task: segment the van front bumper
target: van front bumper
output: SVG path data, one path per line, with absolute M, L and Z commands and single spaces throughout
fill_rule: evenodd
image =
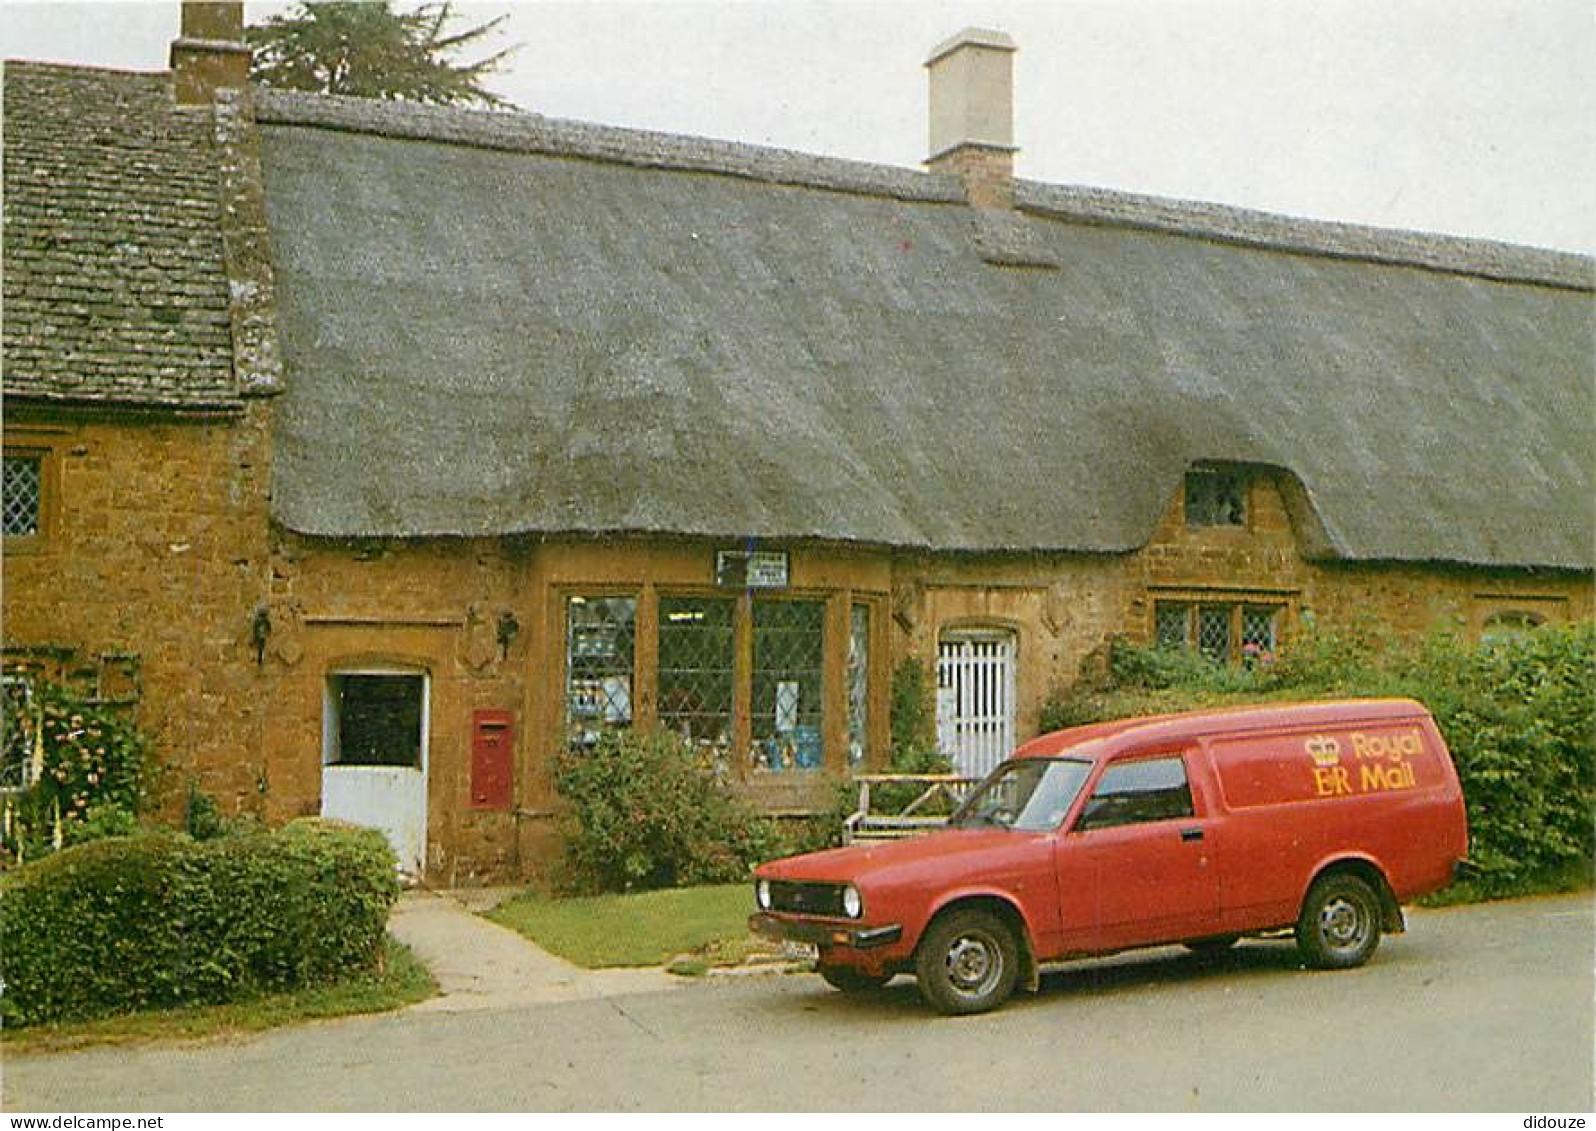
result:
M 784 918 L 765 913 L 756 913 L 748 921 L 749 929 L 760 936 L 780 941 L 794 941 L 825 948 L 842 947 L 864 950 L 887 946 L 899 941 L 903 933 L 902 926 L 897 924 L 877 927 L 851 927 L 843 924 Z

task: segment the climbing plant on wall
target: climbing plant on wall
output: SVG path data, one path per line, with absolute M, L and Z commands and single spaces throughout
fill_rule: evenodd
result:
M 0 792 L 0 859 L 13 864 L 93 836 L 131 830 L 146 804 L 152 769 L 149 741 L 128 719 L 70 689 L 47 683 L 30 686 L 10 681 L 4 698 L 3 735 L 5 789 Z

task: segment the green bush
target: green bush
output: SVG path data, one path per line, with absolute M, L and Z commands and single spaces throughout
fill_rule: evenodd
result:
M 1309 629 L 1271 666 L 1249 670 L 1222 667 L 1191 655 L 1116 643 L 1109 682 L 1053 696 L 1043 710 L 1043 729 L 1200 707 L 1283 700 L 1387 696 L 1411 697 L 1428 706 L 1450 747 L 1463 789 L 1470 819 L 1470 857 L 1482 870 L 1473 887 L 1484 896 L 1533 891 L 1558 877 L 1588 875 L 1596 836 L 1596 623 L 1549 627 L 1470 645 L 1445 632 L 1409 643 L 1361 628 L 1335 633 Z
M 836 782 L 825 807 L 800 819 L 783 822 L 783 842 L 780 850 L 782 854 L 802 854 L 820 851 L 841 846 L 844 822 L 857 808 L 859 786 L 849 779 Z
M 1109 717 L 1099 695 L 1095 694 L 1093 689 L 1082 688 L 1077 690 L 1067 689 L 1054 689 L 1043 702 L 1039 710 L 1038 731 L 1044 734 L 1097 722 Z
M 1596 830 L 1596 625 L 1587 624 L 1570 629 L 1550 627 L 1485 643 L 1471 650 L 1455 650 L 1443 641 L 1422 650 L 1396 673 L 1396 690 L 1423 699 L 1432 709 L 1453 753 L 1469 807 L 1472 858 L 1484 870 L 1477 886 L 1487 894 L 1512 892 L 1542 876 L 1568 872 L 1569 866 L 1590 861 Z
M 183 813 L 183 831 L 196 840 L 209 840 L 263 831 L 263 824 L 255 815 L 246 813 L 226 814 L 218 802 L 191 780 L 188 784 Z
M 0 1017 L 7 1026 L 80 1019 L 144 1008 L 216 1003 L 338 980 L 348 974 L 373 970 L 380 961 L 387 917 L 398 891 L 393 855 L 381 833 L 308 818 L 275 831 L 202 842 L 169 831 L 99 840 L 63 850 L 0 878 Z
M 893 671 L 890 690 L 889 719 L 892 763 L 894 767 L 921 764 L 936 757 L 937 740 L 934 683 L 927 666 L 914 657 L 904 657 Z M 918 772 L 908 770 L 895 772 Z
M 747 878 L 752 865 L 780 853 L 782 839 L 771 820 L 757 813 L 709 766 L 701 763 L 695 749 L 671 732 L 621 729 L 605 732 L 591 749 L 562 752 L 555 760 L 555 786 L 572 806 L 562 825 L 566 871 L 563 885 L 578 891 L 620 891 L 736 881 Z
M 140 831 L 141 827 L 138 817 L 129 812 L 113 805 L 91 808 L 81 820 L 63 824 L 63 846 L 71 846 L 105 838 L 131 836 Z
M 58 847 L 131 828 L 145 807 L 153 768 L 148 741 L 128 720 L 66 688 L 42 683 L 27 700 L 7 695 L 2 719 L 7 753 L 27 762 L 29 787 L 6 798 L 9 819 L 0 831 L 0 857 L 13 862 L 36 859 Z
M 935 684 L 931 668 L 914 657 L 906 657 L 896 666 L 892 677 L 889 720 L 891 743 L 887 773 L 913 775 L 953 773 L 952 763 L 939 750 L 935 709 Z M 872 810 L 885 813 L 900 811 L 917 797 L 923 789 L 912 784 L 894 785 L 876 785 L 872 791 Z M 922 810 L 927 815 L 950 812 L 950 806 L 939 803 Z M 857 809 L 857 787 L 851 790 L 847 814 Z

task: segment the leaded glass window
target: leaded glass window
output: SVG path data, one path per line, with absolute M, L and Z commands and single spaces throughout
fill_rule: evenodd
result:
M 1157 647 L 1177 649 L 1188 647 L 1190 643 L 1190 606 L 1159 601 L 1155 608 L 1155 638 Z
M 867 744 L 868 726 L 869 606 L 854 603 L 851 607 L 849 642 L 847 662 L 848 704 L 848 733 L 849 737 L 848 760 L 850 769 L 855 769 L 863 765 Z
M 818 769 L 822 762 L 822 729 L 825 604 L 817 601 L 754 600 L 753 607 L 752 749 L 749 757 L 754 768 L 773 770 Z
M 697 597 L 661 597 L 659 604 L 658 659 L 658 696 L 660 725 L 690 741 L 720 750 L 730 749 L 734 695 L 734 601 L 729 598 Z
M 567 601 L 567 721 L 572 745 L 591 746 L 604 728 L 630 725 L 632 714 L 636 600 L 631 597 L 598 597 L 572 596 Z
M 39 533 L 42 498 L 42 460 L 36 456 L 4 455 L 3 460 L 3 477 L 0 481 L 0 512 L 3 516 L 3 534 L 7 537 L 28 537 Z
M 1267 655 L 1271 658 L 1276 648 L 1276 630 L 1277 610 L 1269 607 L 1245 606 L 1242 610 L 1241 644 L 1244 659 L 1257 659 Z
M 1246 480 L 1240 475 L 1232 472 L 1210 471 L 1193 471 L 1185 477 L 1184 508 L 1186 525 L 1191 527 L 1214 526 L 1244 526 L 1246 522 Z
M 1228 660 L 1231 654 L 1231 611 L 1229 606 L 1201 605 L 1198 610 L 1197 647 L 1208 658 L 1221 661 Z
M 1159 601 L 1155 604 L 1154 638 L 1157 648 L 1192 649 L 1217 662 L 1271 662 L 1276 650 L 1280 606 Z

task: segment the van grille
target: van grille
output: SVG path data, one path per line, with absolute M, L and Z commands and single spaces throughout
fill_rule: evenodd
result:
M 828 883 L 805 883 L 772 881 L 770 885 L 771 909 L 775 911 L 840 918 L 845 917 L 842 907 L 843 885 Z

